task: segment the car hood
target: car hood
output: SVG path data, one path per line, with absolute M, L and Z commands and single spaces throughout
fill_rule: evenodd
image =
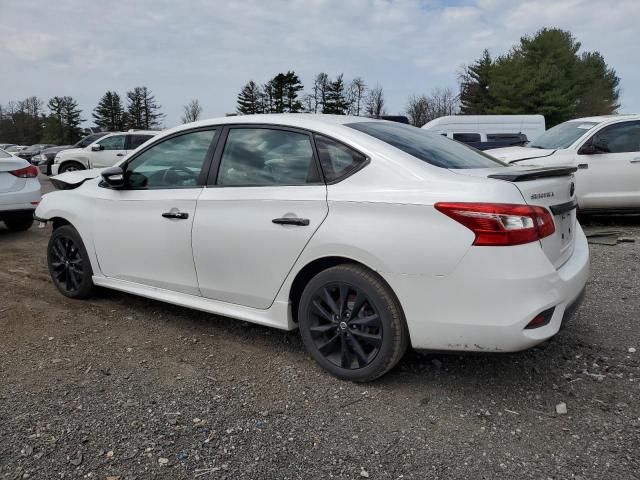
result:
M 553 149 L 543 149 L 527 147 L 508 147 L 502 148 L 486 150 L 483 152 L 492 156 L 508 163 L 519 160 L 547 157 L 552 155 L 557 151 Z
M 46 154 L 55 153 L 65 150 L 69 150 L 73 147 L 68 145 L 66 146 L 62 146 L 50 147 L 41 151 L 42 154 Z
M 56 189 L 63 190 L 68 190 L 76 188 L 83 184 L 86 181 L 99 177 L 103 169 L 91 169 L 89 170 L 84 170 L 72 171 L 51 177 L 50 180 Z
M 62 155 L 75 155 L 80 154 L 85 152 L 86 151 L 82 148 L 68 148 L 70 149 L 66 149 L 61 152 Z

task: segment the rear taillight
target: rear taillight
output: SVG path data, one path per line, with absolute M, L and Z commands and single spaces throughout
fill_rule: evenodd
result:
M 9 173 L 17 177 L 22 178 L 34 178 L 38 176 L 38 168 L 32 165 L 29 166 L 21 169 L 20 169 L 8 172 Z
M 434 204 L 436 209 L 465 226 L 475 233 L 476 237 L 472 245 L 481 246 L 501 246 L 518 245 L 533 242 L 550 235 L 554 233 L 555 227 L 552 216 L 546 208 L 535 206 L 511 204 L 476 203 L 452 203 L 444 202 Z

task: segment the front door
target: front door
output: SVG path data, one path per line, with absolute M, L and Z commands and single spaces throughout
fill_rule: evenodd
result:
M 198 285 L 191 246 L 191 233 L 196 210 L 196 202 L 203 189 L 204 173 L 212 152 L 215 130 L 209 129 L 183 133 L 164 139 L 140 152 L 124 166 L 126 182 L 123 189 L 101 188 L 97 200 L 96 215 L 94 221 L 94 243 L 100 267 L 105 276 L 188 294 L 199 295 Z
M 214 169 L 208 186 L 199 197 L 193 231 L 193 249 L 200 290 L 205 297 L 226 302 L 262 309 L 268 308 L 273 302 L 281 286 L 300 254 L 328 213 L 326 187 L 322 181 L 310 136 L 307 132 L 275 127 L 229 127 L 224 146 L 220 145 L 213 164 L 219 164 L 219 170 Z
M 596 149 L 597 153 L 589 154 L 579 154 L 578 161 L 580 168 L 578 172 L 576 186 L 580 200 L 580 207 L 584 209 L 613 209 L 640 208 L 640 121 L 616 123 L 595 133 L 587 143 Z
M 92 145 L 90 154 L 90 163 L 89 168 L 103 168 L 113 166 L 126 155 L 127 152 L 125 143 L 126 135 L 124 134 L 118 134 L 105 137 Z M 95 146 L 98 146 L 99 150 L 95 150 Z

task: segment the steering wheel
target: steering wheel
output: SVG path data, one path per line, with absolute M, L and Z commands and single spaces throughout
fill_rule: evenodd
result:
M 174 185 L 181 181 L 180 174 L 179 176 L 178 172 L 182 172 L 188 175 L 188 179 L 197 178 L 193 171 L 185 167 L 179 166 L 174 166 L 176 167 L 171 167 L 164 171 L 162 178 L 162 183 L 165 185 Z

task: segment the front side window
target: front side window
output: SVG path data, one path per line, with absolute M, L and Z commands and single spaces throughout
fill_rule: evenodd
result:
M 361 167 L 367 160 L 365 156 L 344 145 L 326 137 L 317 134 L 315 138 L 321 165 L 327 182 L 333 182 L 343 178 L 349 175 Z
M 187 133 L 162 141 L 150 147 L 137 156 L 127 165 L 125 174 L 127 187 L 136 189 L 185 188 L 198 186 L 198 182 L 206 157 L 208 150 L 215 135 L 215 129 Z
M 598 124 L 594 122 L 572 121 L 568 121 L 553 127 L 534 139 L 529 146 L 534 148 L 547 149 L 565 149 L 569 147 L 592 128 Z
M 506 166 L 503 162 L 463 144 L 452 141 L 439 135 L 420 128 L 396 123 L 376 122 L 360 122 L 347 125 L 352 128 L 365 133 L 425 162 L 438 167 L 452 169 L 492 168 Z
M 301 185 L 319 182 L 319 174 L 314 158 L 309 135 L 291 131 L 262 128 L 234 128 L 229 131 L 220 164 L 217 181 L 217 185 L 230 186 L 261 186 L 284 185 Z
M 593 146 L 599 151 L 603 153 L 617 153 L 640 152 L 640 122 L 624 122 L 607 127 L 593 135 L 590 141 Z
M 102 150 L 125 150 L 125 135 L 116 135 L 108 137 L 96 143 L 102 147 Z

